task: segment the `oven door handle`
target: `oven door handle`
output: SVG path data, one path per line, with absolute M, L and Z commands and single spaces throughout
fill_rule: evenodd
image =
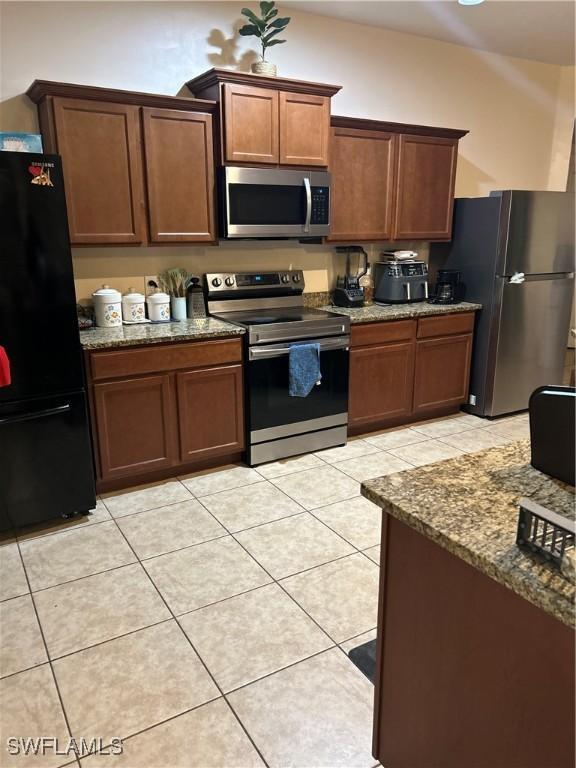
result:
M 290 347 L 298 343 L 297 341 L 280 346 L 266 347 L 253 347 L 249 349 L 249 360 L 254 360 L 278 357 L 289 354 Z M 312 344 L 320 344 L 320 351 L 327 351 L 343 349 L 349 349 L 350 339 L 349 335 L 344 337 L 321 339 L 314 339 L 303 341 L 301 343 Z
M 304 225 L 304 233 L 310 233 L 310 228 L 312 209 L 312 204 L 311 185 L 309 177 L 304 177 L 303 181 L 304 183 L 306 198 L 306 217 Z

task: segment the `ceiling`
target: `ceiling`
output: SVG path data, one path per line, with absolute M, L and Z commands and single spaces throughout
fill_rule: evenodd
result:
M 461 6 L 454 0 L 357 0 L 353 2 L 328 0 L 304 1 L 306 0 L 281 1 L 282 7 L 288 7 L 333 18 L 375 26 L 458 44 L 477 49 L 559 65 L 574 65 L 575 3 L 571 0 L 489 0 L 478 6 Z

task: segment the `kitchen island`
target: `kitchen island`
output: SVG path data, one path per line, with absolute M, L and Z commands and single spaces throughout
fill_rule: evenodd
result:
M 536 560 L 515 545 L 519 498 L 527 497 L 566 517 L 574 516 L 574 489 L 531 468 L 528 440 L 363 483 L 362 494 L 383 508 L 381 576 L 379 602 L 374 737 L 374 756 L 389 768 L 562 768 L 574 765 L 574 583 L 552 566 Z

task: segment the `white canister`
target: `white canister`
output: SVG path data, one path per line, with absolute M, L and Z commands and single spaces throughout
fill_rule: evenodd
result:
M 104 285 L 103 287 L 92 294 L 92 298 L 94 306 L 97 327 L 116 327 L 122 325 L 122 315 L 121 294 L 110 286 Z
M 167 293 L 158 292 L 148 296 L 146 300 L 149 319 L 153 322 L 166 322 L 170 320 L 170 298 Z
M 122 296 L 122 308 L 123 320 L 135 323 L 145 321 L 145 297 L 140 293 L 136 292 L 130 287 L 128 292 Z

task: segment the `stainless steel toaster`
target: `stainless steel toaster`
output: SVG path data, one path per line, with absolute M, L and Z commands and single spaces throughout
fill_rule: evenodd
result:
M 396 261 L 378 262 L 373 265 L 374 295 L 374 301 L 387 304 L 416 302 L 428 300 L 428 270 L 426 262 L 413 260 L 404 262 Z

